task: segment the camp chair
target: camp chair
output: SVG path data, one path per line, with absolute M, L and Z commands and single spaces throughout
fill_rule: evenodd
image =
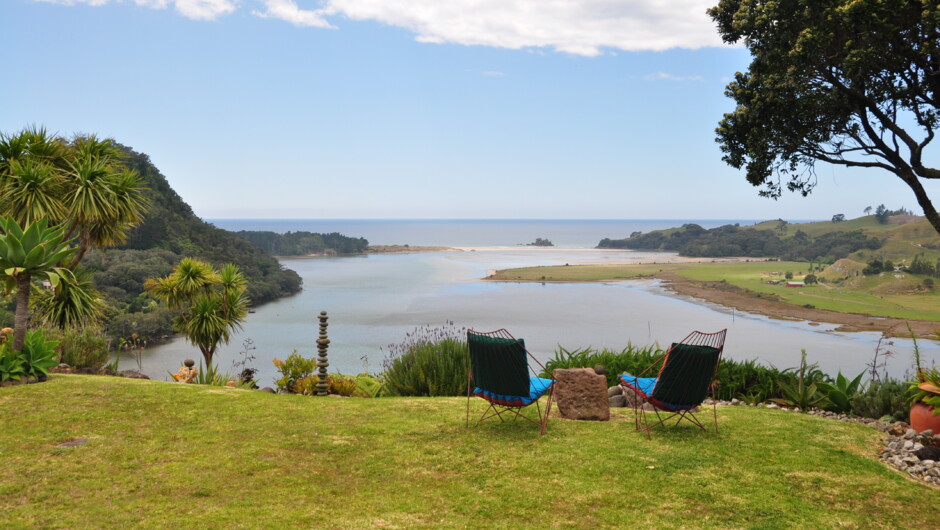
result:
M 514 420 L 521 418 L 540 426 L 541 434 L 545 433 L 552 400 L 555 379 L 538 377 L 538 372 L 533 371 L 533 366 L 537 366 L 540 371 L 545 369 L 525 348 L 524 340 L 515 338 L 504 329 L 491 332 L 479 332 L 469 329 L 467 333 L 470 361 L 468 377 L 467 427 L 470 427 L 470 398 L 475 395 L 490 403 L 475 425 L 495 417 L 505 422 L 508 417 Z M 522 409 L 535 403 L 539 421 L 522 414 Z M 547 392 L 548 400 L 543 416 L 539 403 L 539 398 Z
M 693 332 L 680 342 L 672 344 L 668 351 L 648 368 L 636 376 L 625 373 L 619 376 L 621 389 L 624 395 L 633 404 L 636 429 L 645 431 L 649 440 L 651 429 L 678 415 L 676 425 L 684 419 L 707 431 L 694 413 L 710 392 L 712 398 L 716 433 L 718 432 L 717 409 L 714 404 L 715 394 L 715 380 L 727 329 L 714 333 Z M 646 403 L 652 405 L 658 420 L 655 424 L 649 425 L 645 408 Z M 656 377 L 642 377 L 646 374 L 651 374 L 659 366 Z M 660 416 L 661 411 L 669 415 Z

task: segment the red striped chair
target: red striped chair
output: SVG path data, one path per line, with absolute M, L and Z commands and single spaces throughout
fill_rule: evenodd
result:
M 523 419 L 540 426 L 540 434 L 545 433 L 551 407 L 554 378 L 539 378 L 540 371 L 544 371 L 544 366 L 527 351 L 523 339 L 516 339 L 504 329 L 491 332 L 478 332 L 470 329 L 467 333 L 470 361 L 468 377 L 467 427 L 470 425 L 470 403 L 472 395 L 484 399 L 489 405 L 474 425 L 496 417 L 501 421 Z M 525 408 L 535 404 L 537 420 L 522 413 Z M 544 414 L 539 403 L 540 398 L 547 393 L 547 401 Z
M 714 333 L 693 332 L 679 343 L 675 343 L 652 365 L 636 376 L 625 373 L 619 376 L 621 389 L 624 395 L 634 406 L 636 430 L 644 430 L 649 440 L 651 429 L 677 416 L 676 425 L 684 419 L 707 431 L 695 413 L 709 394 L 715 402 L 715 378 L 723 349 L 727 329 Z M 650 426 L 645 407 L 647 403 L 653 406 L 658 421 Z M 715 431 L 718 432 L 717 409 L 713 403 Z M 656 372 L 656 377 L 642 377 Z

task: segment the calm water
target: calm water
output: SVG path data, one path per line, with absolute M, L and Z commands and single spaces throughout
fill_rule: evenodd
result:
M 810 359 L 832 374 L 840 370 L 854 376 L 871 360 L 879 335 L 868 333 L 846 334 L 833 332 L 833 325 L 774 320 L 668 294 L 656 282 L 636 281 L 601 284 L 519 284 L 478 282 L 489 270 L 521 266 L 623 261 L 643 257 L 653 262 L 663 254 L 585 250 L 601 238 L 621 236 L 598 231 L 606 226 L 630 233 L 646 222 L 530 222 L 488 223 L 491 235 L 487 238 L 477 222 L 396 222 L 400 228 L 413 223 L 420 227 L 412 232 L 395 232 L 375 221 L 335 221 L 363 226 L 360 232 L 330 228 L 329 220 L 318 226 L 297 224 L 291 230 L 334 231 L 368 238 L 373 243 L 471 247 L 511 246 L 497 250 L 282 260 L 284 265 L 297 271 L 305 280 L 303 293 L 262 306 L 249 316 L 243 331 L 216 355 L 219 365 L 226 370 L 237 357 L 245 338 L 252 338 L 260 382 L 270 386 L 276 374 L 271 360 L 288 356 L 294 348 L 307 357 L 316 355 L 317 315 L 323 309 L 330 313 L 330 370 L 351 373 L 381 370 L 382 348 L 398 342 L 417 327 L 453 321 L 457 326 L 488 330 L 505 327 L 516 336 L 525 338 L 530 349 L 545 361 L 560 346 L 570 349 L 586 347 L 622 349 L 629 341 L 641 345 L 676 341 L 694 329 L 712 331 L 729 328 L 725 355 L 737 359 L 758 359 L 782 368 L 798 365 L 801 347 L 807 349 Z M 184 358 L 200 359 L 199 351 L 180 339 L 148 350 L 143 360 L 144 371 L 154 378 L 165 379 L 168 370 L 175 371 Z M 911 363 L 911 341 L 897 340 L 888 348 L 897 352 L 890 371 L 899 377 Z M 513 248 L 508 241 L 530 241 L 544 236 L 557 244 L 564 240 L 572 250 L 536 250 Z M 921 340 L 921 349 L 927 359 L 940 360 L 938 344 Z M 227 229 L 272 229 L 246 225 L 216 222 Z M 448 239 L 445 232 L 452 229 L 462 235 Z M 287 221 L 267 222 L 280 227 Z

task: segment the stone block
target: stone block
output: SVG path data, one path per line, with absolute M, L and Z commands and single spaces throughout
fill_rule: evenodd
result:
M 592 368 L 581 369 L 557 369 L 554 374 L 556 382 L 554 397 L 561 417 L 574 420 L 608 421 L 610 417 L 607 390 L 607 381 L 605 376 L 597 374 Z

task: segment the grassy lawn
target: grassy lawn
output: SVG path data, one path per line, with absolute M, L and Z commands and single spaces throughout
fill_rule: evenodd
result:
M 869 428 L 776 410 L 732 407 L 719 408 L 720 436 L 687 426 L 656 431 L 652 442 L 632 429 L 632 412 L 616 408 L 611 422 L 574 422 L 553 418 L 543 438 L 532 425 L 488 423 L 468 431 L 464 428 L 465 398 L 402 398 L 366 399 L 318 398 L 102 377 L 56 375 L 47 383 L 0 389 L 0 458 L 4 471 L 0 484 L 0 509 L 4 527 L 308 527 L 349 528 L 384 527 L 608 527 L 641 524 L 647 527 L 932 527 L 940 514 L 940 491 L 912 481 L 877 462 L 881 434 Z M 58 445 L 84 437 L 89 442 L 72 448 Z M 474 399 L 473 410 L 480 413 L 483 401 Z
M 811 304 L 817 308 L 848 313 L 859 313 L 876 316 L 921 320 L 940 320 L 940 288 L 928 293 L 923 292 L 911 294 L 903 292 L 920 281 L 915 279 L 898 280 L 889 275 L 878 277 L 867 277 L 855 286 L 843 287 L 832 285 L 809 285 L 802 288 L 791 288 L 784 285 L 771 285 L 766 282 L 771 279 L 785 281 L 784 274 L 788 271 L 792 272 L 795 280 L 801 280 L 808 272 L 809 263 L 753 261 L 749 262 L 687 263 L 677 264 L 603 265 L 557 266 L 522 268 L 498 271 L 491 279 L 513 281 L 608 281 L 634 279 L 654 276 L 662 271 L 671 271 L 695 281 L 712 282 L 724 281 L 732 285 L 759 293 L 776 295 L 783 302 L 800 306 Z

